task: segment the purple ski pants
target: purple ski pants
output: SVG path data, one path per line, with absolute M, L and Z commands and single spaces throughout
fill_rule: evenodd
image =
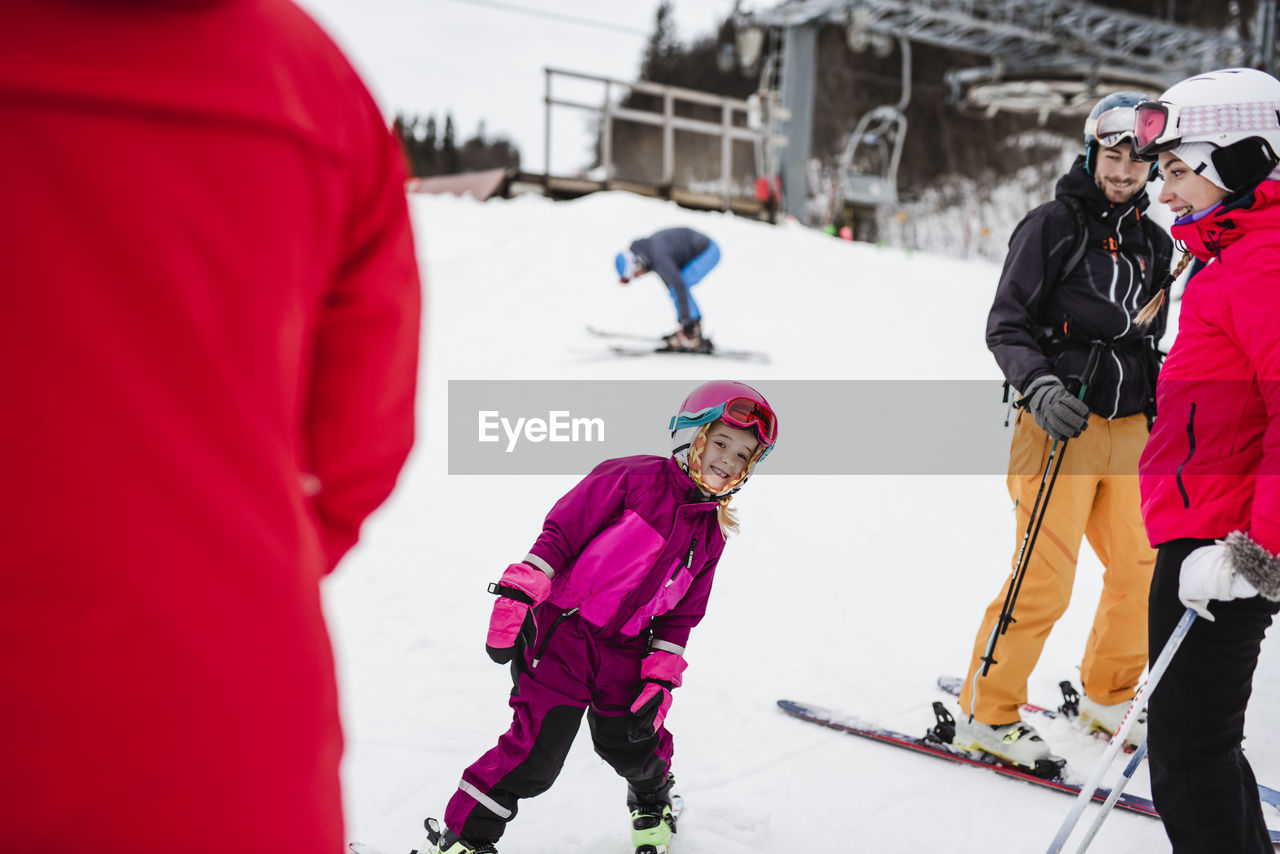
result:
M 547 604 L 537 610 L 537 640 L 516 659 L 515 687 L 509 701 L 514 714 L 512 725 L 495 746 L 463 772 L 460 786 L 448 804 L 444 818 L 446 826 L 471 843 L 496 842 L 517 812 L 519 799 L 533 797 L 549 789 L 559 773 L 586 712 L 596 752 L 637 792 L 658 791 L 666 780 L 673 752 L 673 740 L 664 726 L 644 742 L 631 742 L 626 732 L 634 719 L 628 709 L 641 690 L 640 663 L 647 650 L 644 638 L 603 638 L 573 611 L 566 614 Z

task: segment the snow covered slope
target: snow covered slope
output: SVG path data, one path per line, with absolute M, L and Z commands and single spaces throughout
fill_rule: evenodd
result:
M 429 291 L 419 442 L 392 500 L 366 525 L 364 539 L 325 588 L 342 682 L 348 749 L 344 771 L 350 836 L 401 854 L 420 844 L 422 818 L 441 815 L 464 767 L 490 747 L 509 722 L 507 671 L 486 659 L 483 644 L 491 601 L 485 585 L 527 552 L 550 505 L 577 480 L 574 476 L 448 476 L 447 382 L 464 379 L 676 379 L 694 383 L 719 376 L 772 385 L 794 380 L 958 380 L 993 398 L 989 431 L 1003 433 L 998 373 L 982 335 L 999 267 L 843 242 L 794 226 L 774 227 L 621 194 L 600 194 L 565 204 L 530 198 L 482 203 L 448 197 L 415 197 L 411 202 Z M 1002 474 L 903 476 L 769 474 L 770 459 L 737 498 L 744 532 L 728 544 L 707 617 L 690 638 L 688 671 L 669 718 L 677 742 L 675 773 L 688 807 L 676 839 L 678 854 L 744 854 L 764 851 L 1021 852 L 1044 850 L 1072 804 L 1062 795 L 842 735 L 789 718 L 774 705 L 782 696 L 852 711 L 902 731 L 925 731 L 939 673 L 963 674 L 982 610 L 1007 576 L 1016 533 Z M 745 365 L 699 358 L 599 359 L 583 353 L 603 346 L 584 335 L 584 324 L 658 335 L 674 328 L 672 309 L 661 285 L 652 275 L 621 288 L 612 274 L 612 255 L 636 237 L 678 223 L 695 227 L 719 241 L 725 259 L 695 291 L 718 345 L 768 349 L 771 365 Z M 629 851 L 623 781 L 595 756 L 584 731 L 551 792 L 525 803 L 500 847 L 504 854 L 625 854 Z M 1085 545 L 1072 606 L 1052 635 L 1031 685 L 1032 700 L 1054 701 L 1057 681 L 1075 676 L 1100 586 L 1101 567 Z M 861 411 L 854 400 L 779 413 L 784 447 L 789 423 L 830 421 L 830 440 L 791 451 L 829 459 L 838 471 L 842 423 L 859 417 L 905 427 L 926 423 L 944 447 L 955 426 L 923 396 L 894 411 Z M 1263 652 L 1247 746 L 1260 780 L 1280 785 L 1280 739 L 1272 723 L 1280 706 L 1280 656 L 1273 638 Z M 1107 854 L 1168 850 L 1158 821 L 1114 814 L 1090 850 Z M 1085 776 L 1104 744 L 1056 730 L 1045 733 L 1080 753 Z M 641 412 L 662 447 L 668 410 Z M 1149 795 L 1144 768 L 1129 788 Z

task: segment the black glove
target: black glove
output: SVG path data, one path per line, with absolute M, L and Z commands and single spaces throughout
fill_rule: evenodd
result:
M 1079 436 L 1087 428 L 1090 411 L 1086 404 L 1069 393 L 1059 378 L 1050 373 L 1039 377 L 1030 384 L 1023 394 L 1023 404 L 1031 413 L 1036 423 L 1052 438 L 1062 441 Z

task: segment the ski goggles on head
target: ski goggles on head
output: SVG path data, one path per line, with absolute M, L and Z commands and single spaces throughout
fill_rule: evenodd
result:
M 1096 139 L 1101 147 L 1109 148 L 1134 139 L 1135 108 L 1131 106 L 1121 106 L 1107 110 L 1094 119 L 1086 120 L 1085 134 Z
M 745 398 L 736 398 L 727 402 L 719 418 L 730 426 L 747 430 L 754 430 L 765 446 L 773 446 L 777 437 L 777 420 L 775 414 L 764 404 Z
M 1182 136 L 1178 129 L 1181 110 L 1177 106 L 1149 100 L 1136 106 L 1134 124 L 1134 156 L 1139 159 L 1154 160 L 1160 152 L 1172 150 L 1181 142 Z
M 682 413 L 672 419 L 669 429 L 673 431 L 688 427 L 709 423 L 718 419 L 735 428 L 754 431 L 766 448 L 771 447 L 777 440 L 777 417 L 768 406 L 748 398 L 734 398 L 725 403 L 705 409 L 695 413 Z
M 1209 134 L 1232 136 L 1251 131 L 1274 131 L 1280 128 L 1280 101 L 1187 106 L 1181 108 L 1176 105 L 1159 102 L 1142 102 L 1135 107 L 1135 157 L 1146 160 L 1155 160 L 1157 154 L 1178 148 L 1185 137 L 1202 138 Z

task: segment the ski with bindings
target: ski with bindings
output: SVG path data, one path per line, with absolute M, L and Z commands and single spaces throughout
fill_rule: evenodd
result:
M 1039 770 L 1047 773 L 1040 775 L 1004 762 L 989 754 L 964 750 L 949 744 L 954 730 L 954 720 L 943 704 L 936 701 L 933 706 L 937 722 L 923 737 L 912 736 L 883 728 L 851 715 L 784 699 L 776 702 L 784 711 L 797 718 L 883 743 L 962 764 L 981 767 L 1002 775 L 1074 796 L 1080 794 L 1081 786 L 1071 782 L 1064 775 L 1065 765 L 1049 762 Z M 1151 800 L 1122 792 L 1114 807 L 1153 817 L 1159 817 Z M 1091 796 L 1093 801 L 1106 802 L 1110 789 L 1099 788 Z M 1270 830 L 1272 842 L 1280 845 L 1280 831 Z M 1049 774 L 1056 765 L 1057 774 Z
M 658 355 L 665 356 L 698 357 L 715 358 L 764 364 L 769 363 L 770 359 L 766 352 L 747 350 L 728 350 L 716 348 L 708 351 L 675 349 L 663 346 L 648 348 L 616 345 L 609 348 L 609 352 L 616 356 L 627 357 L 637 357 Z
M 1021 706 L 1021 711 L 1044 716 L 1051 719 L 1065 715 L 1070 718 L 1078 714 L 1078 702 L 1079 696 L 1070 682 L 1064 681 L 1058 684 L 1064 695 L 1064 703 L 1057 710 L 1030 703 L 1026 703 Z M 938 687 L 944 691 L 958 697 L 961 689 L 962 678 L 944 675 L 939 677 L 937 681 Z M 1280 791 L 1258 783 L 1259 796 L 1263 802 L 1280 809 Z M 1088 734 L 1109 741 L 1111 734 L 1102 729 Z M 1132 753 L 1134 749 L 1126 744 L 1125 753 Z
M 587 326 L 586 331 L 593 336 L 610 340 L 635 343 L 620 343 L 609 346 L 608 353 L 622 357 L 639 357 L 652 356 L 656 354 L 688 357 L 697 356 L 767 364 L 770 360 L 769 354 L 761 351 L 712 348 L 708 350 L 688 350 L 672 348 L 666 345 L 661 337 L 624 332 L 609 331 Z
M 662 336 L 640 334 L 627 332 L 604 330 L 588 325 L 585 330 L 593 336 L 608 339 L 650 343 L 656 346 L 663 342 Z
M 438 822 L 433 819 L 427 826 L 428 836 L 428 843 L 433 847 L 421 852 L 414 851 L 413 854 L 430 854 L 439 840 L 441 828 Z M 348 854 L 383 854 L 383 850 L 367 843 L 353 841 L 348 844 Z M 671 806 L 673 829 L 684 809 L 684 800 L 682 796 L 677 794 L 671 794 Z M 655 846 L 642 846 L 636 849 L 637 854 L 667 854 L 670 846 L 664 846 L 656 852 L 652 850 Z
M 954 727 L 954 721 L 941 703 L 933 703 L 938 722 L 922 738 L 887 730 L 852 716 L 787 700 L 779 700 L 778 705 L 786 712 L 798 718 L 884 743 L 963 764 L 982 767 L 1000 774 L 1072 795 L 1079 794 L 1080 786 L 1070 782 L 1061 775 L 1065 764 L 1061 760 L 1044 762 L 1038 774 L 1008 763 L 988 754 L 961 749 L 950 744 L 950 734 L 945 731 L 946 726 Z M 1154 817 L 1158 814 L 1150 800 L 1123 793 L 1115 806 Z M 1110 790 L 1098 789 L 1091 797 L 1100 802 L 1107 800 Z
M 1024 703 L 1020 708 L 1023 712 L 1040 715 L 1050 719 L 1064 717 L 1073 721 L 1078 717 L 1080 695 L 1071 682 L 1064 680 L 1058 684 L 1063 696 L 1063 703 L 1056 709 L 1041 706 L 1031 703 Z M 937 684 L 940 689 L 956 697 L 960 694 L 963 680 L 959 677 L 943 675 L 938 678 Z M 1087 731 L 1086 734 L 1104 741 L 1110 741 L 1111 733 L 1101 729 Z M 1136 750 L 1136 745 L 1126 743 L 1122 748 L 1125 753 L 1130 754 Z

